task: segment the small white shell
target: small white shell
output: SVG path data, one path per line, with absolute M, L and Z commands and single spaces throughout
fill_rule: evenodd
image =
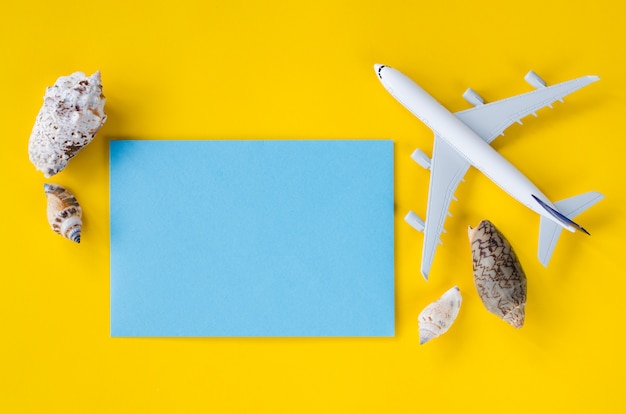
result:
M 420 340 L 420 345 L 441 335 L 447 331 L 457 317 L 461 305 L 462 299 L 459 288 L 455 286 L 442 295 L 439 299 L 432 303 L 422 310 L 418 317 Z
M 80 243 L 81 231 L 82 221 L 81 223 L 82 210 L 76 199 L 68 190 L 61 186 L 53 184 L 44 184 L 44 189 L 47 199 L 47 215 L 48 221 L 52 229 L 57 233 L 76 243 Z
M 44 98 L 44 103 L 38 115 L 29 140 L 29 158 L 36 168 L 44 173 L 45 177 L 49 178 L 64 169 L 70 160 L 83 148 L 90 143 L 105 121 L 104 105 L 106 100 L 102 94 L 100 72 L 96 72 L 88 78 L 82 72 L 77 72 L 69 76 L 60 77 L 53 86 L 47 88 Z
M 502 233 L 488 220 L 482 220 L 474 230 L 469 226 L 468 233 L 472 251 L 474 279 L 478 293 L 484 305 L 488 311 L 496 315 L 514 327 L 519 328 L 524 325 L 527 283 L 525 274 L 512 247 Z

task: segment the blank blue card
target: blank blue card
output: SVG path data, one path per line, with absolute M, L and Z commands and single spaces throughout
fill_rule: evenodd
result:
M 323 140 L 269 141 L 167 141 L 122 140 L 110 142 L 110 195 L 111 335 L 115 337 L 292 336 L 394 336 L 394 211 L 393 142 L 377 140 L 341 141 Z

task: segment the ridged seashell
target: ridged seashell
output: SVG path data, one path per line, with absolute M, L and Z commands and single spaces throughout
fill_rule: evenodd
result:
M 44 189 L 47 199 L 47 215 L 48 221 L 53 230 L 57 233 L 76 243 L 80 243 L 82 220 L 81 222 L 82 210 L 75 197 L 66 189 L 60 185 L 50 184 L 44 184 Z
M 95 135 L 107 119 L 104 110 L 105 98 L 102 94 L 100 72 L 96 72 L 89 77 L 79 71 L 69 76 L 60 77 L 53 86 L 47 88 L 44 98 L 44 103 L 38 115 L 29 140 L 29 158 L 36 168 L 44 173 L 45 177 L 49 178 L 64 169 L 70 160 L 83 148 L 92 141 Z
M 468 232 L 473 258 L 474 281 L 479 295 L 487 310 L 501 318 L 508 323 L 516 328 L 522 327 L 524 323 L 527 286 L 526 277 L 516 255 L 507 239 L 502 235 L 490 221 L 483 219 L 475 229 L 469 227 Z
M 441 335 L 447 331 L 457 317 L 462 300 L 459 288 L 455 286 L 443 294 L 440 298 L 423 309 L 418 317 L 420 340 L 420 345 Z

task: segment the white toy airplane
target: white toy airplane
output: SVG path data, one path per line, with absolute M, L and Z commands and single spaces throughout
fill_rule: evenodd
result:
M 431 170 L 427 215 L 425 222 L 411 211 L 404 219 L 415 228 L 425 233 L 421 270 L 423 276 L 427 279 L 443 227 L 449 205 L 456 189 L 470 165 L 475 167 L 515 199 L 540 215 L 540 230 L 538 256 L 541 263 L 547 266 L 559 236 L 563 228 L 573 232 L 577 229 L 589 234 L 586 230 L 571 220 L 604 197 L 599 192 L 591 192 L 553 203 L 523 174 L 489 145 L 497 137 L 511 124 L 530 114 L 536 115 L 537 110 L 558 100 L 562 102 L 562 97 L 600 79 L 596 76 L 587 76 L 547 87 L 542 79 L 531 70 L 524 79 L 537 89 L 531 92 L 487 104 L 477 93 L 469 89 L 462 95 L 475 107 L 453 114 L 404 74 L 388 66 L 377 64 L 373 68 L 386 90 L 434 132 L 435 138 L 432 161 L 418 148 L 411 157 L 423 167 Z

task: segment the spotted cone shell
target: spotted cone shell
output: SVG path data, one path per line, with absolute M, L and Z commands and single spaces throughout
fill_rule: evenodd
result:
M 482 220 L 476 228 L 469 227 L 468 232 L 472 252 L 474 279 L 478 293 L 487 310 L 501 318 L 515 328 L 520 328 L 524 324 L 527 287 L 526 277 L 515 253 L 507 240 L 489 220 Z
M 459 288 L 455 286 L 443 294 L 439 299 L 432 303 L 422 310 L 418 317 L 420 340 L 420 345 L 445 333 L 450 327 L 456 318 L 458 314 L 462 300 Z
M 53 231 L 76 243 L 80 243 L 82 221 L 81 223 L 82 210 L 75 197 L 66 189 L 60 185 L 50 184 L 44 184 L 44 189 L 47 199 L 47 215 L 48 221 Z
M 39 112 L 29 140 L 28 148 L 30 161 L 48 178 L 63 170 L 74 156 L 88 144 L 92 141 L 94 137 L 106 120 L 104 110 L 105 98 L 102 94 L 102 88 L 100 72 L 96 72 L 89 77 L 79 71 L 69 76 L 60 77 L 53 86 L 47 88 L 43 105 Z

